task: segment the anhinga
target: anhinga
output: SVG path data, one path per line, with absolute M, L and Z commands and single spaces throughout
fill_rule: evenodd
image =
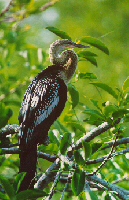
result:
M 25 93 L 21 106 L 18 119 L 19 119 L 20 128 L 19 137 L 19 147 L 20 151 L 19 155 L 20 159 L 20 165 L 19 172 L 27 172 L 20 186 L 19 191 L 25 190 L 29 188 L 34 188 L 34 179 L 36 170 L 37 154 L 37 144 L 41 144 L 44 143 L 47 137 L 50 127 L 53 123 L 60 115 L 63 109 L 64 109 L 65 103 L 67 99 L 67 84 L 74 74 L 76 70 L 78 62 L 78 58 L 76 54 L 73 50 L 65 50 L 59 55 L 60 51 L 66 48 L 86 48 L 90 47 L 79 44 L 77 44 L 67 39 L 59 39 L 50 45 L 49 54 L 50 60 L 52 63 L 52 65 L 48 67 L 38 74 L 35 77 L 31 83 L 28 87 Z

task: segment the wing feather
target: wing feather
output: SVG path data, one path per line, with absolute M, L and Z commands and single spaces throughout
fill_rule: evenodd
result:
M 31 88 L 32 84 L 34 83 L 31 83 L 27 90 L 23 99 L 22 105 L 19 114 L 19 122 L 21 123 L 20 128 L 21 126 L 20 135 L 20 139 L 22 138 L 26 140 L 26 143 L 31 140 L 34 140 L 33 136 L 34 137 L 39 137 L 40 139 L 39 135 L 42 135 L 38 132 L 44 132 L 42 134 L 46 135 L 51 125 L 56 119 L 60 114 L 64 107 L 67 99 L 67 88 L 62 79 L 53 79 L 49 77 L 46 77 L 36 81 L 34 78 L 35 84 L 36 82 L 35 87 Z M 62 94 L 62 89 L 64 90 Z

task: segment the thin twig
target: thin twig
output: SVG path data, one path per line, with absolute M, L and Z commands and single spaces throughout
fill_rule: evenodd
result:
M 60 199 L 61 200 L 63 199 L 64 194 L 69 182 L 69 178 L 71 177 L 71 173 L 70 171 L 67 178 L 67 182 L 66 183 L 63 191 Z
M 48 2 L 41 7 L 40 8 L 39 10 L 42 11 L 49 7 L 53 5 L 60 0 L 53 0 L 49 2 Z
M 58 182 L 59 182 L 59 178 L 62 172 L 59 168 L 59 171 L 57 172 L 56 177 L 53 184 L 49 193 L 49 195 L 46 199 L 46 200 L 50 200 L 52 198 L 53 194 Z
M 107 155 L 96 159 L 91 160 L 87 160 L 86 162 L 86 165 L 95 164 L 101 162 L 105 161 L 103 160 L 107 158 Z M 129 152 L 129 148 L 126 148 L 126 149 L 113 153 L 112 154 L 110 157 L 110 158 L 118 155 L 124 154 Z
M 109 153 L 106 157 L 101 164 L 94 172 L 90 173 L 90 175 L 93 175 L 97 173 L 106 163 L 111 156 L 112 155 L 115 144 L 117 137 L 116 137 L 113 144 L 112 145 L 111 149 Z M 89 175 L 89 174 L 88 173 L 88 175 Z
M 109 189 L 108 190 L 116 192 L 115 194 L 120 198 L 120 199 L 125 200 L 129 198 L 129 191 L 126 190 L 116 185 L 110 183 L 104 180 L 97 177 L 98 176 L 92 175 L 94 176 L 86 176 L 86 179 L 90 181 L 92 181 L 105 187 Z
M 127 177 L 123 177 L 123 178 L 113 181 L 112 180 L 112 184 L 114 184 L 124 181 L 129 181 L 129 178 Z
M 60 165 L 60 161 L 58 157 L 51 166 L 50 164 L 50 167 L 46 170 L 45 174 L 44 172 L 43 174 L 39 179 L 35 185 L 34 188 L 42 189 L 42 190 L 52 181 L 53 181 L 56 174 L 59 169 Z
M 71 147 L 68 149 L 68 154 L 69 154 L 75 150 L 77 150 L 81 148 L 82 147 L 82 143 L 83 141 L 88 142 L 89 142 L 97 136 L 104 132 L 113 127 L 120 122 L 121 119 L 119 117 L 113 124 L 109 124 L 106 122 L 103 123 L 89 132 L 78 140 L 73 146 L 72 144 L 72 150 Z
M 129 143 L 129 137 L 125 137 L 121 139 L 117 139 L 115 145 L 116 146 L 120 145 L 121 144 L 125 144 Z M 105 150 L 106 148 L 110 148 L 112 145 L 114 141 L 106 143 L 108 145 L 104 147 L 100 150 Z
M 12 4 L 13 0 L 11 0 L 9 4 L 6 8 L 4 8 L 0 14 L 0 17 L 6 12 L 10 9 L 10 7 Z

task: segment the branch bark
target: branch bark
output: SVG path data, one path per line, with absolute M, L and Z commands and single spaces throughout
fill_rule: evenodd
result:
M 41 7 L 40 8 L 39 10 L 42 11 L 49 7 L 53 5 L 60 0 L 53 0 L 49 2 L 48 2 Z
M 44 172 L 43 174 L 39 179 L 35 185 L 34 188 L 40 189 L 43 190 L 52 180 L 53 182 L 55 175 L 56 177 L 57 171 L 58 171 L 60 166 L 60 161 L 58 157 L 51 166 L 50 164 L 50 167 L 46 170 L 45 174 Z
M 118 139 L 117 139 L 114 146 L 117 146 L 121 144 L 125 144 L 129 143 L 129 137 L 124 137 L 126 138 Z M 104 147 L 100 150 L 105 150 L 106 148 L 110 148 L 112 145 L 114 141 L 107 143 L 107 146 Z
M 15 124 L 11 125 L 12 124 L 9 124 L 7 125 L 0 130 L 0 136 L 3 136 L 1 137 L 11 134 L 18 133 L 19 131 L 19 125 Z
M 35 188 L 42 189 L 43 189 L 52 181 L 53 181 L 60 167 L 60 159 L 54 156 L 49 155 L 49 154 L 42 153 L 37 152 L 38 156 L 48 160 L 52 162 L 54 162 L 48 169 L 39 179 L 35 185 Z M 82 147 L 82 141 L 89 142 L 94 138 L 102 133 L 106 131 L 120 122 L 120 119 L 118 119 L 113 123 L 115 124 L 109 124 L 106 122 L 102 124 L 96 128 L 89 132 L 84 136 L 77 141 L 72 147 L 68 149 L 68 154 L 72 155 L 74 149 L 75 150 L 76 150 Z M 118 197 L 123 200 L 129 198 L 129 191 L 127 191 L 113 184 L 107 182 L 103 180 L 98 178 L 98 177 L 94 175 L 92 176 L 86 176 L 86 178 L 87 180 L 92 182 L 92 184 L 101 184 L 103 188 L 106 188 L 111 191 L 115 191 L 116 192 Z M 18 132 L 19 128 L 19 126 L 17 125 L 7 125 L 7 126 L 3 128 L 0 132 L 0 134 L 6 135 L 16 133 L 14 132 Z M 15 153 L 19 153 L 19 152 L 18 148 L 3 148 L 4 153 L 10 153 L 14 154 Z M 86 164 L 94 164 L 100 162 L 101 162 L 108 156 L 103 156 L 103 157 L 96 159 L 87 161 Z M 110 157 L 117 155 L 118 155 L 129 152 L 129 148 L 116 152 L 111 154 Z M 124 140 L 127 144 L 127 140 L 125 140 L 119 139 L 121 140 L 117 140 L 117 145 L 122 144 Z M 71 158 L 70 161 L 71 162 L 72 162 Z M 111 144 L 112 143 L 108 144 L 111 145 Z M 68 160 L 68 155 L 67 158 Z
M 4 15 L 3 14 L 9 10 L 11 5 L 12 5 L 12 1 L 14 0 L 11 0 L 7 7 L 3 9 L 1 13 L 0 12 L 0 17 Z
M 121 188 L 121 187 L 118 186 L 110 183 L 104 180 L 97 177 L 98 176 L 92 175 L 94 176 L 87 176 L 86 179 L 90 181 L 92 181 L 96 183 L 100 184 L 105 187 L 108 188 L 109 191 L 115 191 L 117 196 L 121 199 L 124 200 L 128 199 L 129 197 L 129 191 L 126 190 Z

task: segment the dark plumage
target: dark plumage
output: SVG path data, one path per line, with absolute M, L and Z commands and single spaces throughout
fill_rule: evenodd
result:
M 20 165 L 19 172 L 26 172 L 26 175 L 21 183 L 19 191 L 26 190 L 29 186 L 29 188 L 33 188 L 35 183 L 34 178 L 36 170 L 37 154 L 37 144 L 45 143 L 50 127 L 53 123 L 60 115 L 63 109 L 64 109 L 65 103 L 67 99 L 67 84 L 74 74 L 77 66 L 77 56 L 74 51 L 70 50 L 65 51 L 60 55 L 58 55 L 61 49 L 68 47 L 88 48 L 86 46 L 79 44 L 74 43 L 71 41 L 63 39 L 65 40 L 58 40 L 51 45 L 49 53 L 50 59 L 53 64 L 38 74 L 31 83 L 27 89 L 22 102 L 21 107 L 18 118 L 20 126 L 19 137 L 19 147 L 20 151 L 19 155 L 20 159 Z
M 23 100 L 19 114 L 20 131 L 19 143 L 20 145 L 20 167 L 19 172 L 24 172 L 22 171 L 28 172 L 25 179 L 21 185 L 20 190 L 25 190 L 29 183 L 34 178 L 36 169 L 37 153 L 37 145 L 34 144 L 40 144 L 45 142 L 50 127 L 57 118 L 61 113 L 64 108 L 67 97 L 67 88 L 64 82 L 60 77 L 60 67 L 56 66 L 50 66 L 44 70 L 36 76 L 29 86 L 24 96 Z M 31 186 L 33 189 L 34 180 Z M 27 154 L 27 159 L 26 157 Z

